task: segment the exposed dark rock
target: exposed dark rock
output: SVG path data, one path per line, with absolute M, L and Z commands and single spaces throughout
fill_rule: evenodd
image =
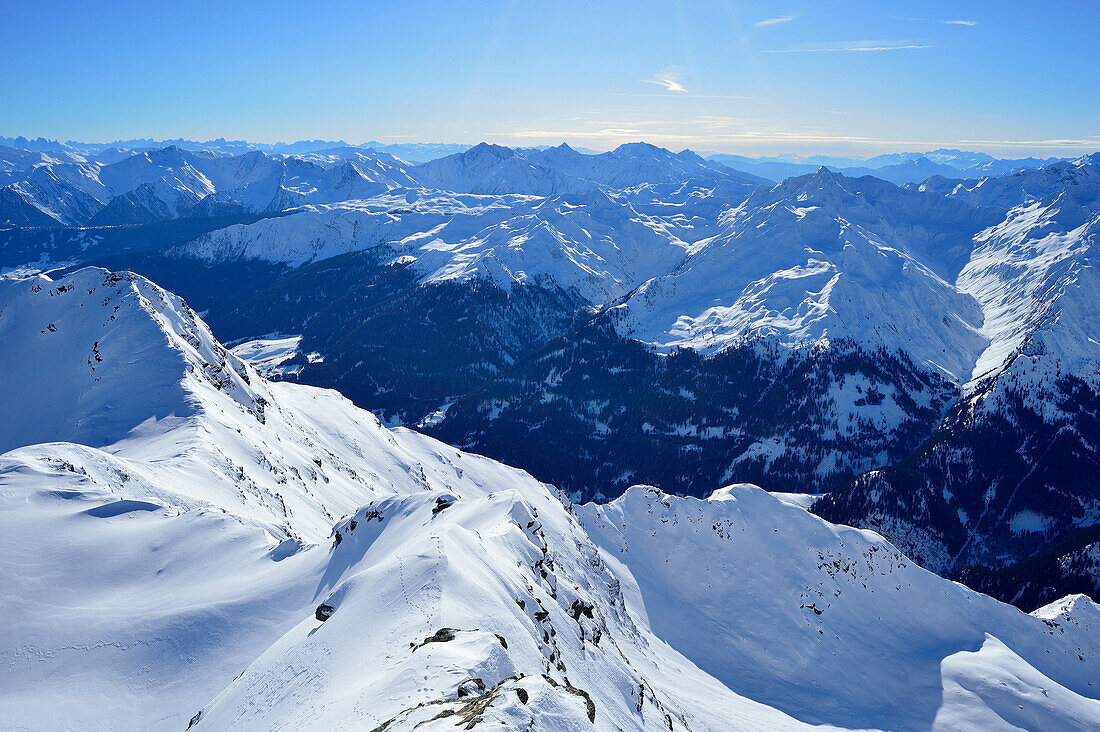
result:
M 583 615 L 588 618 L 592 618 L 593 616 L 594 606 L 579 600 L 574 600 L 570 608 L 570 612 L 574 620 L 579 622 L 581 616 Z
M 432 643 L 436 643 L 449 642 L 455 639 L 457 630 L 453 628 L 445 628 L 438 629 L 434 634 L 424 639 L 420 644 L 410 644 L 414 651 L 423 646 Z

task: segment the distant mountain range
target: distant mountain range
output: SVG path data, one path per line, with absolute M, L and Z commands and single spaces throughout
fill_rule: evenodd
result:
M 41 138 L 30 140 L 24 137 L 0 137 L 0 145 L 32 152 L 65 153 L 100 159 L 127 152 L 133 153 L 175 147 L 190 151 L 201 151 L 227 155 L 239 155 L 254 151 L 283 155 L 298 155 L 345 149 L 385 153 L 415 164 L 466 151 L 475 145 L 451 143 L 385 143 L 373 141 L 355 145 L 341 140 L 337 141 L 316 140 L 287 143 L 260 143 L 219 139 L 202 142 L 180 138 L 172 140 L 158 140 L 146 138 L 119 140 L 105 143 L 63 142 Z M 577 148 L 581 153 L 596 154 L 593 150 Z M 550 146 L 544 145 L 529 149 L 545 149 Z
M 724 154 L 707 154 L 706 157 L 739 170 L 777 181 L 811 172 L 822 165 L 850 177 L 870 175 L 898 184 L 917 183 L 933 176 L 973 179 L 989 176 L 996 176 L 1057 162 L 1059 158 L 1046 158 L 998 159 L 988 154 L 949 149 L 939 149 L 924 153 L 894 153 L 881 155 L 862 161 L 850 159 L 816 158 L 807 159 L 755 158 Z
M 1054 162 L 1060 158 L 1000 159 L 986 153 L 949 149 L 938 149 L 926 152 L 888 153 L 866 159 L 825 156 L 750 157 L 726 153 L 700 152 L 702 157 L 775 182 L 811 172 L 822 166 L 852 177 L 871 174 L 898 184 L 921 181 L 933 175 L 968 178 L 1002 174 Z M 253 151 L 282 155 L 300 155 L 338 150 L 385 153 L 415 165 L 466 151 L 476 145 L 452 143 L 385 143 L 374 141 L 358 144 L 336 141 L 317 140 L 288 143 L 259 143 L 219 139 L 202 142 L 184 139 L 164 140 L 141 138 L 100 143 L 62 142 L 40 138 L 32 140 L 22 137 L 0 137 L 0 146 L 35 152 L 70 154 L 110 161 L 118 155 L 174 147 L 185 150 L 210 152 L 222 155 L 238 155 Z M 584 148 L 573 148 L 583 154 L 596 155 L 600 153 Z M 545 150 L 551 146 L 541 145 L 528 150 Z
M 107 226 L 252 213 L 274 213 L 303 205 L 366 199 L 395 188 L 426 188 L 468 193 L 517 193 L 535 195 L 621 189 L 642 185 L 665 185 L 696 181 L 720 181 L 738 191 L 767 181 L 705 160 L 687 151 L 677 154 L 643 144 L 625 145 L 609 153 L 586 155 L 565 146 L 540 150 L 520 150 L 485 144 L 420 165 L 412 165 L 386 153 L 356 148 L 327 148 L 300 155 L 280 155 L 255 150 L 237 155 L 219 155 L 206 150 L 190 151 L 175 145 L 117 158 L 114 150 L 89 156 L 71 152 L 37 152 L 0 146 L 0 225 L 20 227 L 51 226 Z M 101 154 L 112 162 L 100 162 Z

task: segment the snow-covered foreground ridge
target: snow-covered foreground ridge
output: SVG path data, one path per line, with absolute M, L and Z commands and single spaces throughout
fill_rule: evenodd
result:
M 638 486 L 611 504 L 575 507 L 525 473 L 406 430 L 390 430 L 334 392 L 266 380 L 222 347 L 183 301 L 138 276 L 87 268 L 63 279 L 0 279 L 0 450 L 0 528 L 0 667 L 0 720 L 14 728 L 304 729 L 791 729 L 808 727 L 1088 729 L 1100 724 L 1100 608 L 1078 596 L 1028 615 L 917 568 L 878 535 L 826 523 L 751 486 L 732 486 L 705 500 L 675 498 Z

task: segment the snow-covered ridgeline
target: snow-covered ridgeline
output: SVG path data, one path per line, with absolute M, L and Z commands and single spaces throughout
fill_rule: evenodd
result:
M 409 257 L 424 283 L 479 276 L 507 286 L 535 281 L 575 290 L 596 307 L 623 301 L 625 335 L 663 348 L 686 347 L 710 353 L 754 336 L 773 336 L 792 346 L 850 338 L 872 348 L 904 351 L 919 364 L 956 381 L 965 381 L 988 342 L 979 332 L 983 313 L 973 297 L 956 289 L 952 280 L 988 214 L 976 216 L 967 204 L 869 179 L 848 180 L 825 170 L 755 192 L 747 201 L 675 191 L 665 201 L 640 189 L 614 194 L 595 192 L 551 197 L 475 196 L 423 191 L 393 192 L 366 201 L 308 208 L 288 216 L 218 230 L 175 249 L 173 254 L 209 262 L 257 260 L 297 266 L 349 252 L 386 245 L 396 257 Z
M 991 344 L 977 360 L 971 378 L 981 379 L 1005 366 L 1007 362 L 1022 351 L 1033 357 L 1044 356 L 1048 363 L 1085 379 L 1096 389 L 1100 384 L 1100 346 L 1095 335 L 1100 329 L 1100 282 L 1092 262 L 1100 234 L 1100 210 L 1077 199 L 1076 189 L 1067 189 L 1046 202 L 1038 201 L 1012 209 L 1003 223 L 985 230 L 976 237 L 977 249 L 957 280 L 960 290 L 973 296 L 982 305 L 985 316 L 982 331 Z M 1090 190 L 1085 194 L 1094 199 L 1098 191 Z
M 723 218 L 724 232 L 702 243 L 677 270 L 644 284 L 626 303 L 632 337 L 666 347 L 687 347 L 710 353 L 754 335 L 777 336 L 789 345 L 850 338 L 868 346 L 906 352 L 918 363 L 956 380 L 967 376 L 973 360 L 986 344 L 978 332 L 982 312 L 970 297 L 957 292 L 950 281 L 951 263 L 946 253 L 968 242 L 968 211 L 956 202 L 907 191 L 870 178 L 846 179 L 824 169 L 815 174 L 789 180 L 769 190 L 760 190 Z M 927 256 L 937 245 L 942 251 L 936 258 Z
M 588 156 L 565 146 L 544 150 L 516 149 L 484 144 L 416 167 L 387 154 L 367 149 L 342 148 L 302 155 L 270 154 L 256 150 L 237 155 L 220 155 L 205 151 L 185 150 L 173 145 L 159 149 L 93 159 L 74 154 L 36 155 L 20 150 L 0 147 L 0 222 L 18 226 L 113 225 L 242 212 L 276 212 L 306 204 L 321 204 L 368 198 L 391 190 L 422 187 L 464 193 L 546 195 L 629 189 L 640 186 L 675 186 L 692 180 L 741 198 L 764 180 L 705 160 L 687 150 L 678 154 L 646 144 L 624 145 L 611 152 Z
M 682 225 L 683 212 L 640 213 L 629 201 L 599 191 L 547 199 L 518 195 L 484 196 L 417 190 L 397 191 L 367 200 L 307 208 L 283 217 L 217 230 L 173 249 L 172 254 L 211 263 L 241 260 L 255 260 L 298 266 L 354 251 L 386 247 L 395 262 L 410 258 L 423 283 L 480 277 L 509 288 L 520 283 L 549 283 L 566 290 L 574 289 L 595 306 L 625 294 L 640 281 L 676 266 L 692 242 L 680 238 L 706 235 L 692 224 Z
M 0 654 L 14 681 L 0 690 L 0 706 L 12 724 L 103 727 L 316 728 L 342 724 L 393 729 L 453 729 L 456 722 L 544 729 L 793 729 L 820 722 L 841 727 L 954 728 L 973 724 L 1084 728 L 1099 722 L 1097 608 L 1083 597 L 1029 616 L 920 570 L 874 534 L 833 526 L 750 486 L 736 486 L 700 502 L 637 487 L 611 505 L 574 508 L 527 474 L 405 430 L 389 431 L 334 392 L 264 380 L 220 346 L 181 301 L 139 277 L 86 269 L 68 277 L 0 281 L 4 358 L 28 363 L 19 380 L 34 394 L 34 379 L 76 384 L 99 401 L 75 404 L 56 441 L 22 447 L 0 456 L 0 582 L 21 591 L 0 601 L 6 619 Z M 37 404 L 3 402 L 4 417 Z M 81 422 L 92 413 L 116 415 L 104 425 Z M 98 345 L 86 342 L 96 327 L 112 334 Z

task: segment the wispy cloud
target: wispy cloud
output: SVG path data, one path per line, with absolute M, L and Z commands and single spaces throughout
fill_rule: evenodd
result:
M 754 23 L 754 27 L 765 27 L 789 22 L 795 20 L 800 16 L 796 13 L 787 13 L 770 18 L 764 19 Z
M 592 127 L 561 126 L 542 128 L 523 128 L 502 130 L 492 133 L 493 137 L 525 140 L 540 139 L 549 142 L 556 140 L 573 139 L 610 145 L 641 139 L 663 146 L 692 146 L 709 149 L 719 146 L 736 149 L 742 146 L 771 146 L 775 149 L 793 149 L 797 147 L 813 146 L 820 152 L 822 146 L 855 146 L 868 150 L 883 150 L 905 148 L 931 149 L 945 147 L 972 147 L 978 149 L 1014 149 L 1023 151 L 1029 148 L 1072 151 L 1100 147 L 1100 136 L 1079 138 L 1018 140 L 933 138 L 929 139 L 905 139 L 839 134 L 819 129 L 788 129 L 742 125 L 736 117 L 699 117 L 685 126 L 661 131 L 650 129 L 646 121 L 631 121 L 618 124 L 604 122 Z
M 978 25 L 977 21 L 961 19 L 934 19 L 911 17 L 900 17 L 894 16 L 901 20 L 925 23 L 934 23 L 944 25 L 953 25 L 973 27 Z
M 753 98 L 749 96 L 737 95 L 702 94 L 690 93 L 690 99 L 711 99 L 734 100 L 748 100 Z M 667 98 L 668 94 L 654 93 L 610 93 L 609 96 L 620 97 L 645 98 Z
M 658 144 L 704 145 L 719 142 L 742 143 L 855 143 L 872 144 L 882 142 L 871 137 L 832 134 L 818 130 L 790 130 L 770 128 L 743 127 L 732 118 L 700 118 L 686 128 L 670 129 L 662 131 L 648 129 L 645 122 L 626 122 L 620 125 L 606 124 L 593 127 L 566 127 L 504 130 L 494 133 L 496 137 L 557 139 L 581 139 L 593 141 L 604 141 L 614 144 L 643 136 L 648 141 Z
M 653 84 L 662 86 L 670 92 L 677 93 L 688 93 L 688 90 L 679 82 L 682 77 L 682 72 L 677 68 L 671 68 L 660 71 L 651 78 L 642 80 L 643 83 Z
M 1082 138 L 1015 140 L 985 140 L 977 139 L 973 140 L 965 139 L 956 141 L 961 145 L 972 145 L 992 147 L 1022 147 L 1055 148 L 1060 147 L 1077 148 L 1093 146 L 1100 146 L 1100 136 L 1090 136 Z
M 807 44 L 784 49 L 773 49 L 763 51 L 767 53 L 822 53 L 845 52 L 879 52 L 905 50 L 928 49 L 930 45 L 908 40 L 893 41 L 887 40 L 869 40 L 867 41 L 856 41 L 815 44 Z

